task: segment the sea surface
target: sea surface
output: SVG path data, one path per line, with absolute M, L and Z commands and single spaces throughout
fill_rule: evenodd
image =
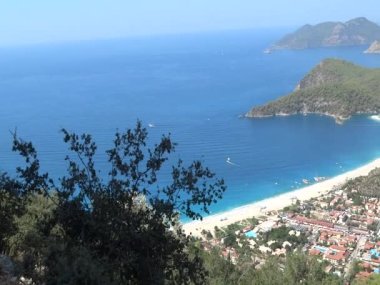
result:
M 133 127 L 137 119 L 141 119 L 150 132 L 150 143 L 158 141 L 162 134 L 169 133 L 178 144 L 176 153 L 172 156 L 171 163 L 180 158 L 187 162 L 196 159 L 200 159 L 227 182 L 228 188 L 223 200 L 211 208 L 213 214 L 301 187 L 303 179 L 313 180 L 316 176 L 331 177 L 364 164 L 380 156 L 380 122 L 365 116 L 355 117 L 342 125 L 337 125 L 332 118 L 317 116 L 297 116 L 260 119 L 245 119 L 241 117 L 254 105 L 261 104 L 289 93 L 312 67 L 325 58 L 341 58 L 369 67 L 380 67 L 380 56 L 362 54 L 365 47 L 335 48 L 298 51 L 282 51 L 264 55 L 263 50 L 286 31 L 259 30 L 188 35 L 51 44 L 6 48 L 0 48 L 0 170 L 14 173 L 15 166 L 22 162 L 17 155 L 11 152 L 12 131 L 17 130 L 17 134 L 24 139 L 33 141 L 39 151 L 43 169 L 49 171 L 54 178 L 66 170 L 65 157 L 67 150 L 59 130 L 63 128 L 80 133 L 85 132 L 91 133 L 99 146 L 98 168 L 106 173 L 108 169 L 104 153 L 111 145 L 115 131 Z M 169 173 L 166 169 L 162 175 L 162 184 L 168 182 Z

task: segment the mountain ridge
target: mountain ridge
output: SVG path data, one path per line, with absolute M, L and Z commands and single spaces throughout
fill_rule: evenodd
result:
M 294 32 L 286 35 L 270 47 L 269 50 L 296 49 L 294 50 L 312 48 L 346 46 L 369 45 L 376 40 L 380 39 L 380 26 L 364 17 L 358 17 L 345 22 L 324 22 L 314 25 L 306 24 Z

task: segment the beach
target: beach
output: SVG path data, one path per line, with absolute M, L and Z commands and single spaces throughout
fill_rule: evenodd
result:
M 316 197 L 318 197 L 351 179 L 361 176 L 368 175 L 369 172 L 374 169 L 380 167 L 380 158 L 355 169 L 336 176 L 321 182 L 292 191 L 288 192 L 243 206 L 217 214 L 208 216 L 201 221 L 194 221 L 183 224 L 183 227 L 186 233 L 195 236 L 199 236 L 203 230 L 209 231 L 213 231 L 215 226 L 220 228 L 254 216 L 258 217 L 269 211 L 279 210 L 291 204 L 295 198 L 301 201 L 304 201 Z

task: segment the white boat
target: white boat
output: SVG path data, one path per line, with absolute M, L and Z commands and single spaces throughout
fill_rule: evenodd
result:
M 316 182 L 320 182 L 326 180 L 326 177 L 320 176 L 316 176 L 318 177 L 314 177 L 314 181 Z
M 262 52 L 265 54 L 271 54 L 272 52 L 272 50 L 270 49 L 266 49 Z
M 231 161 L 230 157 L 227 157 L 226 163 L 227 163 L 234 166 L 239 166 L 239 165 Z
M 302 182 L 305 184 L 309 184 L 309 180 L 305 179 L 302 179 Z
M 148 127 L 153 128 L 155 127 L 155 125 L 151 123 L 150 124 L 149 122 Z
M 371 119 L 376 121 L 380 121 L 380 115 L 374 115 L 370 116 Z

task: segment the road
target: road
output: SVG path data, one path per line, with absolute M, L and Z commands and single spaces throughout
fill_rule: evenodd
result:
M 357 260 L 358 255 L 360 252 L 360 250 L 364 249 L 364 246 L 366 242 L 367 238 L 364 236 L 360 236 L 356 247 L 350 256 L 344 270 L 344 276 L 347 277 L 352 267 L 355 260 Z

